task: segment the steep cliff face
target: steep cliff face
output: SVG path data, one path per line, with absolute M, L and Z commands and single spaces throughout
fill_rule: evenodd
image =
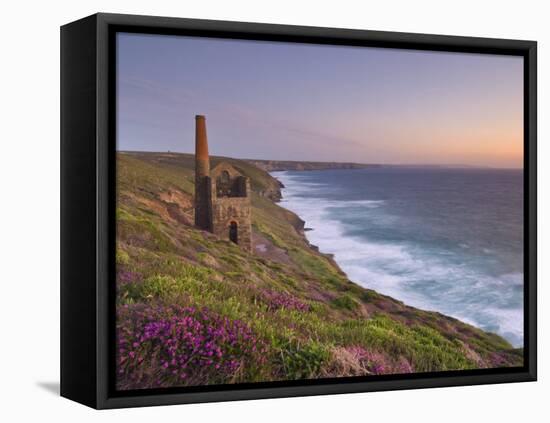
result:
M 311 247 L 303 235 L 304 223 L 299 217 L 274 203 L 280 196 L 279 183 L 265 171 L 246 162 L 223 158 L 251 179 L 252 231 L 254 250 L 252 255 L 232 243 L 193 227 L 193 159 L 191 155 L 151 153 L 117 153 L 117 335 L 119 344 L 117 384 L 120 389 L 261 381 L 521 366 L 523 361 L 522 351 L 513 349 L 504 339 L 438 313 L 422 311 L 350 282 L 332 259 Z

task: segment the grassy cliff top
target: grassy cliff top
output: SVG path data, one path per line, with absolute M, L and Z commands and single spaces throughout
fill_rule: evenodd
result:
M 349 281 L 330 257 L 312 248 L 303 235 L 303 220 L 275 203 L 280 196 L 278 181 L 251 163 L 240 160 L 212 157 L 212 167 L 224 159 L 251 179 L 254 254 L 247 253 L 234 244 L 193 227 L 194 164 L 192 155 L 169 153 L 117 153 L 117 282 L 118 387 L 122 389 L 350 376 L 521 366 L 524 352 L 514 349 L 505 339 L 439 313 L 423 311 L 371 290 L 365 289 Z

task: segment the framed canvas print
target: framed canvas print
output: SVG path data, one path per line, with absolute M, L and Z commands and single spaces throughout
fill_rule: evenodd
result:
M 105 14 L 95 14 L 61 28 L 61 242 L 61 395 L 96 408 L 107 408 L 536 380 L 536 42 Z

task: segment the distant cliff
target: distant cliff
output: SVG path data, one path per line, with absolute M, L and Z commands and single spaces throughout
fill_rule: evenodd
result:
M 332 162 L 320 162 L 298 161 L 259 160 L 248 159 L 243 161 L 245 161 L 267 172 L 291 170 L 298 171 L 320 170 L 339 169 L 361 169 L 369 167 L 376 167 L 380 165 L 371 164 Z

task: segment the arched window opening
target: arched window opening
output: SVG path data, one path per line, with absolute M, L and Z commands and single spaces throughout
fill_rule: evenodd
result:
M 229 172 L 225 170 L 221 172 L 220 177 L 220 181 L 223 183 L 229 183 L 230 177 Z
M 229 229 L 229 237 L 230 241 L 234 242 L 234 243 L 238 244 L 238 226 L 236 222 L 232 221 L 230 224 Z

